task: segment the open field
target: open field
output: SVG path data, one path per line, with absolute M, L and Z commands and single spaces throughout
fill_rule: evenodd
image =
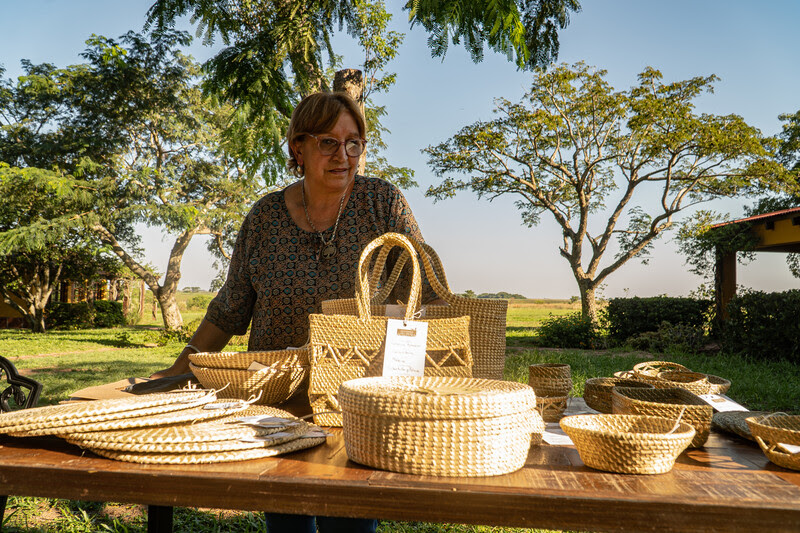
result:
M 800 368 L 786 362 L 763 362 L 722 355 L 652 354 L 621 349 L 606 351 L 557 350 L 536 347 L 535 330 L 544 318 L 576 311 L 579 305 L 567 302 L 516 300 L 511 303 L 508 313 L 506 379 L 527 382 L 529 364 L 558 362 L 571 364 L 574 384 L 573 395 L 582 395 L 584 380 L 590 377 L 608 376 L 619 370 L 629 369 L 637 362 L 655 359 L 675 361 L 695 370 L 727 377 L 734 384 L 728 394 L 751 409 L 791 410 L 800 405 Z M 45 384 L 41 404 L 52 404 L 68 397 L 71 391 L 134 376 L 143 377 L 169 365 L 184 345 L 180 341 L 160 339 L 157 326 L 160 322 L 151 318 L 131 327 L 75 331 L 53 331 L 39 335 L 17 330 L 0 330 L 0 344 L 4 355 L 12 360 L 19 370 Z M 141 533 L 147 529 L 141 506 L 118 504 L 10 497 L 2 530 L 17 533 L 57 532 L 76 533 L 97 531 Z M 259 514 L 201 509 L 176 509 L 174 532 L 179 533 L 215 532 L 222 531 L 239 533 L 263 531 L 263 520 Z M 526 529 L 382 521 L 377 530 L 382 533 L 522 533 Z M 185 312 L 184 318 L 187 323 L 202 316 L 202 310 Z M 245 345 L 233 345 L 226 349 L 245 350 Z

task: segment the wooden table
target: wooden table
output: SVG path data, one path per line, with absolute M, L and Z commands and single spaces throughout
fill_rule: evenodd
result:
M 684 453 L 671 473 L 647 476 L 610 474 L 585 467 L 573 446 L 532 446 L 525 468 L 512 474 L 485 478 L 438 478 L 398 474 L 363 467 L 348 461 L 341 433 L 336 429 L 325 445 L 275 458 L 199 466 L 139 465 L 100 458 L 56 438 L 16 438 L 0 435 L 0 494 L 145 504 L 168 510 L 170 506 L 218 508 L 336 516 L 373 517 L 398 520 L 607 531 L 800 531 L 800 474 L 770 464 L 756 446 L 740 439 L 712 433 L 705 448 Z

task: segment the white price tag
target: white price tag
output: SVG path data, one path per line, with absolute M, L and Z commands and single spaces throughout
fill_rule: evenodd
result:
M 383 371 L 382 376 L 423 376 L 425 363 L 425 352 L 427 341 L 427 333 L 428 323 L 424 322 L 389 319 L 387 323 L 387 332 L 385 344 Z
M 716 394 L 703 394 L 698 396 L 714 408 L 716 412 L 739 411 L 748 411 L 748 409 L 725 396 Z

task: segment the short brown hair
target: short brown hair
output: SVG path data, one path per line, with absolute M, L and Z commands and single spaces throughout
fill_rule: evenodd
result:
M 319 92 L 304 97 L 294 110 L 292 114 L 286 137 L 289 157 L 288 170 L 299 176 L 298 164 L 292 149 L 292 143 L 306 134 L 316 134 L 330 131 L 335 125 L 342 112 L 349 112 L 355 120 L 361 138 L 366 138 L 366 122 L 359 105 L 346 92 Z

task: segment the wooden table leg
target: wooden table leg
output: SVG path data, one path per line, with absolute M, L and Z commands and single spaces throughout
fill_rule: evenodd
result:
M 173 507 L 169 506 L 148 505 L 148 516 L 147 533 L 171 533 L 173 528 Z

